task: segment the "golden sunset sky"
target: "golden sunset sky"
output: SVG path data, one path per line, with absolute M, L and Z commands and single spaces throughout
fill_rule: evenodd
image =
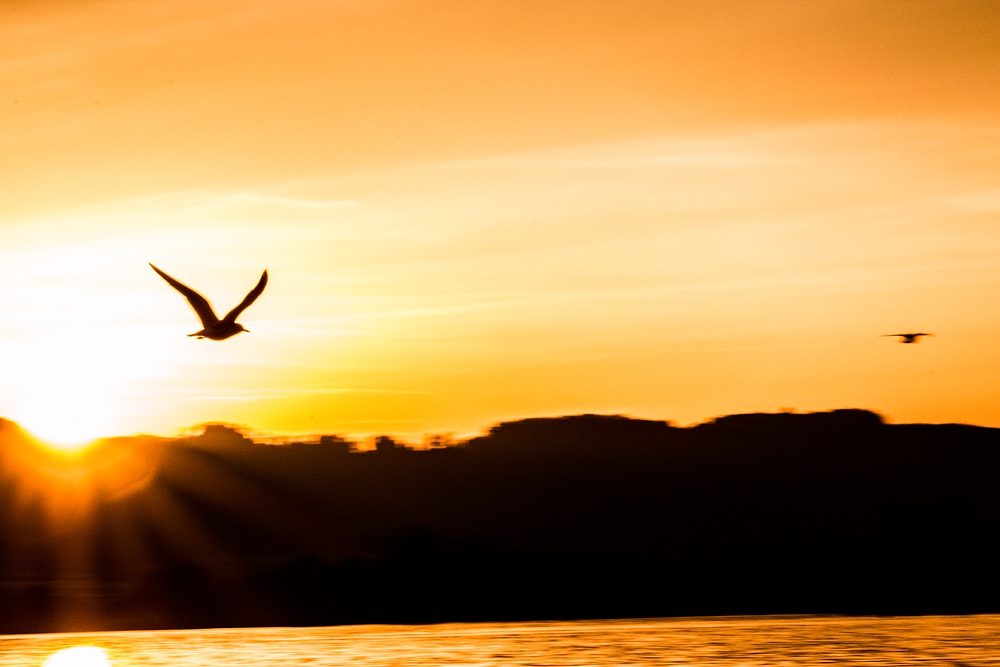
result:
M 687 424 L 734 412 L 868 407 L 897 422 L 962 422 L 1000 427 L 1000 2 L 953 0 L 483 1 L 5 0 L 0 8 L 0 412 L 40 436 L 63 440 L 144 432 L 169 434 L 205 421 L 228 421 L 265 433 L 419 434 L 476 432 L 501 420 L 584 412 L 617 413 Z M 221 342 L 186 338 L 201 327 L 185 301 L 149 268 L 148 261 L 205 294 L 222 314 L 238 303 L 266 267 L 271 283 L 239 320 L 252 332 Z M 879 334 L 935 332 L 918 345 L 901 345 Z

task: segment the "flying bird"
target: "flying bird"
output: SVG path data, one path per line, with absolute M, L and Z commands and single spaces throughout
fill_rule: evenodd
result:
M 256 286 L 248 293 L 241 303 L 231 310 L 222 320 L 218 319 L 208 300 L 199 293 L 168 275 L 150 263 L 151 268 L 185 297 L 200 319 L 204 329 L 187 336 L 200 339 L 223 340 L 245 331 L 250 332 L 235 321 L 238 316 L 256 300 L 263 291 L 267 283 L 268 275 L 265 269 Z
M 890 334 L 879 336 L 882 337 L 901 337 L 900 343 L 909 344 L 918 343 L 921 336 L 935 336 L 931 333 L 901 333 L 899 334 Z

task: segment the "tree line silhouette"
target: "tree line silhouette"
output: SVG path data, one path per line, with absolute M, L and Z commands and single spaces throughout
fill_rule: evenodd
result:
M 887 424 L 876 414 L 861 409 L 821 413 L 732 415 L 690 428 L 618 416 L 585 415 L 516 421 L 496 425 L 485 436 L 417 451 L 384 436 L 367 452 L 336 436 L 291 445 L 259 445 L 230 427 L 212 424 L 197 436 L 172 440 L 138 437 L 104 441 L 74 461 L 45 460 L 11 422 L 0 423 L 0 633 L 70 630 L 511 620 L 782 613 L 910 614 L 1000 612 L 1000 486 L 1000 429 L 961 425 Z M 45 501 L 46 484 L 73 479 L 110 461 L 125 462 L 89 491 L 84 510 Z M 25 482 L 30 468 L 49 482 Z

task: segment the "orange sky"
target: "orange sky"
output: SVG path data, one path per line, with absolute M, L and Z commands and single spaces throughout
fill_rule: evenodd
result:
M 270 433 L 471 433 L 502 419 L 582 412 L 613 412 L 689 423 L 737 411 L 862 407 L 881 411 L 894 421 L 955 421 L 1000 426 L 1000 11 L 997 2 L 736 2 L 258 2 L 109 0 L 101 3 L 24 0 L 0 4 L 0 398 L 0 414 L 57 440 L 146 431 L 168 433 L 204 421 L 229 421 Z M 185 338 L 200 327 L 185 302 L 147 267 L 148 260 L 205 293 L 224 313 L 269 269 L 271 284 L 240 320 L 253 332 L 219 343 Z M 900 345 L 877 335 L 916 330 L 938 334 L 917 345 Z

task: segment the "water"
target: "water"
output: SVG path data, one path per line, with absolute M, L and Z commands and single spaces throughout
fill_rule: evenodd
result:
M 815 665 L 920 666 L 951 665 L 965 667 L 1000 664 L 1000 615 L 899 618 L 781 617 L 654 619 L 602 621 L 474 624 L 452 624 L 428 626 L 366 626 L 98 633 L 0 636 L 0 667 L 39 667 L 59 650 L 82 645 L 101 648 L 113 667 L 202 667 L 233 665 L 252 667 L 352 665 L 362 667 L 448 665 L 468 667 L 607 666 L 693 665 L 723 667 Z

